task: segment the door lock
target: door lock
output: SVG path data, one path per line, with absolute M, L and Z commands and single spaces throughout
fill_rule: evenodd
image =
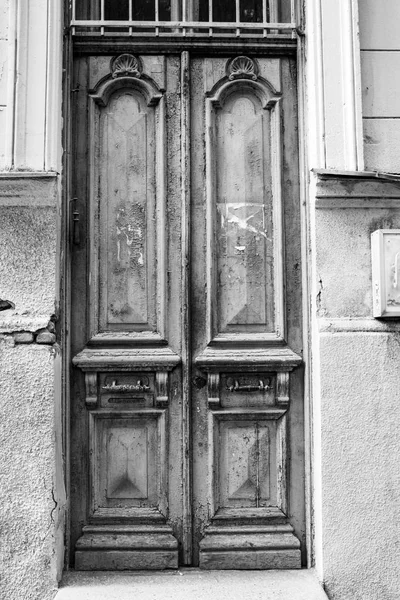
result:
M 75 246 L 80 244 L 80 214 L 77 208 L 77 202 L 78 200 L 75 196 L 72 200 L 72 242 Z

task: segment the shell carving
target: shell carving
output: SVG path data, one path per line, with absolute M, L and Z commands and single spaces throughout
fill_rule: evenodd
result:
M 258 74 L 258 70 L 256 64 L 253 60 L 248 57 L 244 56 L 239 56 L 230 61 L 227 66 L 227 71 L 229 80 L 233 80 L 238 78 L 247 79 L 257 80 Z
M 140 77 L 142 70 L 142 66 L 138 58 L 130 54 L 122 54 L 117 57 L 112 59 L 110 66 L 113 78 L 117 78 L 119 76 L 125 76 Z

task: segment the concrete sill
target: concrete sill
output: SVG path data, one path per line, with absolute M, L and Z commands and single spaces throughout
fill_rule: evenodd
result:
M 196 569 L 180 569 L 176 571 L 153 572 L 147 571 L 113 573 L 109 572 L 67 572 L 64 577 L 54 600 L 192 600 L 242 600 L 247 597 L 253 600 L 328 600 L 313 570 L 283 571 L 208 571 Z

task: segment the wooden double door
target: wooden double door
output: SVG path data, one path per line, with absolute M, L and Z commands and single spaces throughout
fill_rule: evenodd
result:
M 83 55 L 75 59 L 72 98 L 72 147 L 73 153 L 71 219 L 71 433 L 70 437 L 71 561 L 77 569 L 161 569 L 189 565 L 205 568 L 300 568 L 304 554 L 304 492 L 300 210 L 299 203 L 296 79 L 295 62 L 289 57 L 272 57 L 140 54 L 130 53 L 113 55 Z

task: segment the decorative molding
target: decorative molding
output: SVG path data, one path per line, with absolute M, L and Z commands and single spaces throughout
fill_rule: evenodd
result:
M 113 58 L 110 63 L 110 70 L 112 74 L 112 78 L 114 79 L 120 76 L 127 76 L 136 77 L 140 78 L 143 70 L 142 64 L 139 58 L 131 54 L 126 53 Z
M 98 372 L 85 372 L 85 384 L 86 394 L 85 401 L 86 405 L 89 409 L 97 407 L 98 399 Z
M 164 408 L 168 406 L 169 399 L 168 394 L 168 371 L 156 371 L 156 389 L 155 402 L 156 406 L 160 408 Z
M 261 371 L 290 371 L 301 364 L 302 360 L 300 356 L 287 347 L 253 348 L 224 348 L 208 346 L 203 353 L 198 356 L 195 361 L 196 366 L 200 369 L 207 372 L 234 372 L 240 370 L 248 372 Z
M 283 371 L 277 373 L 276 386 L 276 403 L 279 405 L 283 405 L 285 406 L 289 404 L 289 371 Z
M 258 77 L 259 70 L 256 61 L 248 57 L 244 56 L 238 56 L 228 61 L 226 68 L 226 72 L 229 80 L 231 81 L 237 79 L 250 79 L 256 81 Z
M 379 208 L 384 209 L 393 208 L 400 209 L 400 182 L 397 178 L 368 172 L 362 173 L 326 171 L 317 170 L 313 172 L 316 180 L 315 209 L 372 208 Z
M 96 104 L 106 107 L 110 99 L 115 92 L 121 89 L 134 89 L 144 97 L 145 101 L 148 106 L 154 106 L 158 104 L 163 97 L 163 93 L 153 79 L 145 74 L 141 73 L 135 70 L 134 66 L 131 66 L 133 72 L 127 73 L 123 72 L 124 65 L 118 67 L 117 75 L 111 73 L 102 78 L 91 91 L 89 89 L 89 94 Z M 124 63 L 126 68 L 128 68 L 126 61 Z M 125 53 L 123 56 L 130 56 Z
M 85 371 L 102 371 L 106 372 L 113 371 L 155 371 L 159 370 L 170 371 L 181 362 L 181 358 L 168 347 L 160 347 L 150 348 L 133 348 L 129 349 L 107 348 L 86 348 L 72 359 L 73 364 Z
M 208 399 L 209 409 L 218 409 L 220 406 L 220 373 L 209 373 L 207 380 Z
M 183 51 L 187 50 L 203 56 L 210 56 L 210 51 L 214 55 L 225 56 L 229 54 L 243 51 L 243 38 L 215 38 L 202 39 L 190 36 L 177 39 L 169 38 L 167 46 L 162 36 L 144 39 L 135 38 L 135 51 L 140 52 L 150 52 L 156 54 L 178 54 Z M 132 48 L 130 40 L 116 37 L 110 38 L 106 36 L 93 36 L 85 35 L 85 37 L 76 37 L 73 41 L 74 47 L 79 54 L 87 55 L 100 54 L 112 54 L 116 52 L 130 52 Z M 257 56 L 285 56 L 296 56 L 297 40 L 290 34 L 282 33 L 273 39 L 264 37 L 257 48 Z
M 388 334 L 400 331 L 400 322 L 392 321 L 381 321 L 371 318 L 345 319 L 347 318 L 319 318 L 317 321 L 319 333 L 324 334 L 331 334 L 352 333 L 356 334 L 371 333 L 377 333 Z

